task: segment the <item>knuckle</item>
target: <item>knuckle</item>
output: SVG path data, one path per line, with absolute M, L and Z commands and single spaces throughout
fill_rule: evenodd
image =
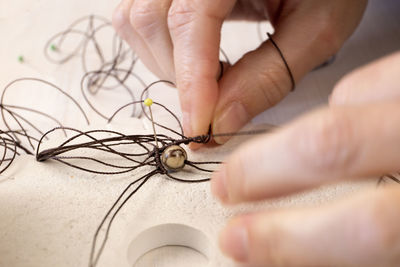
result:
M 181 106 L 182 108 L 187 110 L 191 108 L 189 105 L 190 105 L 191 101 L 186 101 L 192 99 L 193 91 L 194 88 L 199 85 L 194 82 L 192 76 L 193 78 L 193 74 L 189 71 L 185 70 L 179 70 L 176 77 L 178 92 L 179 90 L 179 94 L 181 101 Z
M 297 134 L 301 133 L 300 140 L 297 135 L 294 141 L 299 145 L 300 157 L 305 164 L 313 167 L 314 169 L 326 171 L 346 171 L 352 164 L 355 160 L 357 154 L 353 126 L 350 120 L 344 112 L 332 110 L 332 111 L 317 114 L 309 123 L 305 125 L 305 129 L 298 129 L 302 131 L 294 133 Z
M 272 107 L 285 97 L 284 96 L 288 93 L 290 87 L 285 85 L 287 84 L 282 81 L 282 73 L 286 73 L 280 69 L 278 70 L 270 69 L 267 71 L 262 71 L 257 74 L 255 80 L 258 81 L 256 85 L 256 90 L 259 91 L 262 97 L 262 101 L 267 104 L 268 107 Z
M 333 55 L 338 51 L 339 51 L 341 47 L 343 44 L 343 40 L 341 32 L 336 20 L 330 19 L 324 18 L 326 19 L 320 20 L 322 21 L 319 27 L 319 30 L 316 36 L 317 43 L 322 47 L 324 47 L 324 51 L 327 55 L 325 56 L 328 57 Z
M 194 65 L 189 63 L 192 62 L 192 59 L 186 58 L 181 58 L 181 62 L 184 63 L 177 67 L 177 83 L 180 95 L 183 95 L 187 97 L 186 99 L 192 98 L 191 94 L 193 94 L 193 90 L 201 90 L 201 88 L 206 88 L 210 86 L 210 81 L 214 81 L 212 80 L 215 79 L 215 75 L 208 69 L 200 66 L 212 65 L 209 61 L 207 64 L 203 62 L 198 63 L 198 66 L 192 66 Z
M 226 8 L 232 4 L 224 0 L 220 0 L 206 1 L 206 5 L 204 0 L 174 0 L 169 10 L 168 15 L 168 25 L 171 32 L 177 34 L 181 34 L 186 32 L 191 26 L 196 18 L 201 17 L 209 19 L 217 22 L 221 22 L 230 12 L 230 8 Z
M 177 83 L 179 91 L 180 94 L 183 95 L 188 96 L 188 97 L 190 96 L 186 94 L 191 94 L 191 89 L 193 85 L 193 82 L 191 72 L 183 70 L 178 73 L 177 74 Z
M 183 32 L 186 32 L 188 28 L 195 18 L 196 14 L 192 3 L 191 5 L 189 0 L 189 2 L 178 0 L 174 1 L 168 13 L 168 26 L 171 32 L 174 32 L 179 34 Z
M 151 1 L 141 1 L 135 4 L 131 11 L 129 20 L 131 25 L 141 36 L 145 38 L 150 35 L 151 35 L 158 29 L 159 21 L 161 16 L 160 11 L 156 8 L 152 7 Z
M 256 58 L 258 55 L 253 52 L 251 52 L 241 59 L 239 63 L 241 66 L 246 68 L 249 72 L 248 78 L 239 79 L 236 86 L 244 89 L 238 92 L 241 96 L 247 98 L 246 103 L 252 103 L 252 105 L 247 105 L 248 113 L 253 116 L 258 114 L 266 109 L 274 106 L 286 96 L 291 88 L 291 83 L 285 67 L 278 64 L 269 64 L 268 68 L 261 71 L 258 66 L 254 66 L 254 62 L 258 62 Z M 252 90 L 245 90 L 250 89 Z

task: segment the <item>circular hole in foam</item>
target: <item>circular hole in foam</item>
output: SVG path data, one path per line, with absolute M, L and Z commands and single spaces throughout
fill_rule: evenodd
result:
M 135 237 L 129 246 L 128 251 L 128 261 L 131 266 L 144 266 L 145 263 L 154 265 L 156 262 L 158 266 L 178 266 L 179 263 L 186 264 L 181 266 L 187 266 L 189 260 L 193 260 L 194 263 L 198 263 L 202 266 L 207 265 L 211 256 L 211 245 L 207 237 L 202 231 L 186 225 L 180 224 L 162 224 L 145 230 Z

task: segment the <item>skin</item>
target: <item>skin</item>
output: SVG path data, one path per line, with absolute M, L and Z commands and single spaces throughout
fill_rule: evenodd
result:
M 328 1 L 314 0 L 294 1 L 174 0 L 124 0 L 114 14 L 114 25 L 119 33 L 135 50 L 149 69 L 161 78 L 175 81 L 180 95 L 185 131 L 188 136 L 206 133 L 211 122 L 215 133 L 236 131 L 254 116 L 279 102 L 290 90 L 291 84 L 282 60 L 268 41 L 250 52 L 226 71 L 221 81 L 217 82 L 220 33 L 222 23 L 228 19 L 243 19 L 260 20 L 269 17 L 276 28 L 274 38 L 283 52 L 297 81 L 309 71 L 337 52 L 359 23 L 366 5 L 364 0 L 344 1 Z M 320 108 L 273 132 L 252 141 L 239 148 L 213 177 L 211 183 L 212 191 L 225 205 L 283 196 L 349 178 L 359 179 L 399 171 L 400 94 L 399 85 L 400 52 L 359 69 L 343 78 L 335 88 L 328 107 Z M 311 208 L 276 210 L 240 216 L 228 223 L 220 237 L 221 249 L 230 257 L 253 266 L 397 266 L 400 262 L 400 215 L 396 203 L 400 202 L 400 189 L 395 186 L 375 189 L 332 204 Z M 227 141 L 219 138 L 219 144 Z
M 366 5 L 366 0 L 338 0 L 332 1 L 308 0 L 134 0 L 123 0 L 114 13 L 113 24 L 120 36 L 128 42 L 148 68 L 161 79 L 167 79 L 175 82 L 178 89 L 183 116 L 184 135 L 193 136 L 207 133 L 211 123 L 214 133 L 236 132 L 253 117 L 282 100 L 291 91 L 291 83 L 285 67 L 275 48 L 268 42 L 261 44 L 259 48 L 246 54 L 236 63 L 224 72 L 224 76 L 218 83 L 216 79 L 219 75 L 219 55 L 220 33 L 223 22 L 229 19 L 265 20 L 269 17 L 275 28 L 274 39 L 282 50 L 292 70 L 294 77 L 297 81 L 312 69 L 322 63 L 337 52 L 359 23 Z M 216 138 L 217 143 L 224 143 L 227 138 Z
M 339 181 L 345 178 L 360 179 L 364 177 L 371 177 L 399 171 L 400 161 L 399 149 L 400 145 L 400 92 L 399 87 L 400 51 L 357 70 L 344 77 L 336 86 L 331 96 L 329 106 L 314 111 L 306 115 L 270 134 L 242 146 L 229 158 L 223 168 L 213 175 L 211 187 L 214 194 L 226 205 L 281 196 Z M 397 266 L 400 262 L 400 214 L 396 204 L 400 199 L 400 186 L 396 184 L 367 191 L 335 203 L 306 209 L 296 208 L 256 213 L 234 218 L 224 229 L 220 237 L 221 248 L 226 254 L 235 259 L 256 266 Z

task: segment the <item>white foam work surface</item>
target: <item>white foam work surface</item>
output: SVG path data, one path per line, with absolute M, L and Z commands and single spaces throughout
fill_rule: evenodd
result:
M 150 168 L 115 177 L 89 174 L 54 162 L 38 163 L 32 156 L 20 156 L 0 178 L 0 266 L 87 266 L 92 238 L 101 219 L 123 189 L 133 180 L 148 172 Z M 317 205 L 374 185 L 375 181 L 334 185 L 292 197 L 233 208 L 224 208 L 211 196 L 208 183 L 198 184 L 185 184 L 171 181 L 157 174 L 129 201 L 116 218 L 107 244 L 98 266 L 133 266 L 138 257 L 152 248 L 164 245 L 186 245 L 198 250 L 207 257 L 210 266 L 235 266 L 232 262 L 221 255 L 217 245 L 217 234 L 228 219 L 239 212 L 292 206 Z M 82 73 L 79 59 L 62 66 L 54 65 L 45 60 L 42 51 L 48 38 L 66 27 L 77 18 L 90 14 L 99 14 L 109 18 L 118 1 L 38 0 L 0 1 L 0 31 L 2 38 L 0 45 L 0 88 L 13 79 L 26 76 L 39 77 L 55 83 L 66 90 L 81 102 L 83 97 L 78 89 Z M 398 49 L 400 42 L 400 24 L 397 18 L 399 6 L 396 0 L 384 1 L 372 0 L 360 27 L 337 56 L 336 61 L 330 66 L 310 74 L 298 85 L 298 89 L 279 105 L 257 117 L 253 123 L 281 124 L 319 105 L 324 105 L 335 82 L 352 69 Z M 233 61 L 249 49 L 255 48 L 258 44 L 257 28 L 254 24 L 234 22 L 224 26 L 222 46 Z M 136 133 L 152 131 L 146 120 L 125 119 L 111 125 L 105 125 L 104 121 L 94 114 L 88 114 L 97 127 Z M 223 160 L 241 141 L 235 140 L 224 146 L 189 153 L 189 158 Z M 177 94 L 174 89 L 164 86 L 158 89 L 155 97 L 179 114 Z M 51 106 L 52 112 L 60 113 L 67 122 L 83 129 L 84 122 L 77 121 L 72 109 L 65 103 Z M 140 64 L 134 69 L 147 83 L 154 82 L 155 78 Z M 164 266 L 174 266 L 173 256 L 183 254 L 170 250 Z M 151 258 L 139 262 L 136 266 L 151 266 Z M 187 256 L 187 266 L 197 266 L 190 262 L 199 258 Z M 27 90 L 24 96 L 27 100 L 36 92 Z M 21 64 L 16 60 L 19 55 L 25 56 L 25 63 Z M 167 124 L 172 123 L 160 114 L 158 118 Z M 243 43 L 238 42 L 238 30 Z M 88 105 L 83 104 L 85 110 L 89 111 Z

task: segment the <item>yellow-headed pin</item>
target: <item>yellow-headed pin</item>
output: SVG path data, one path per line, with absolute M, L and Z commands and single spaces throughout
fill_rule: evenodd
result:
M 149 107 L 153 104 L 153 100 L 150 98 L 148 98 L 144 100 L 144 105 L 145 105 Z

